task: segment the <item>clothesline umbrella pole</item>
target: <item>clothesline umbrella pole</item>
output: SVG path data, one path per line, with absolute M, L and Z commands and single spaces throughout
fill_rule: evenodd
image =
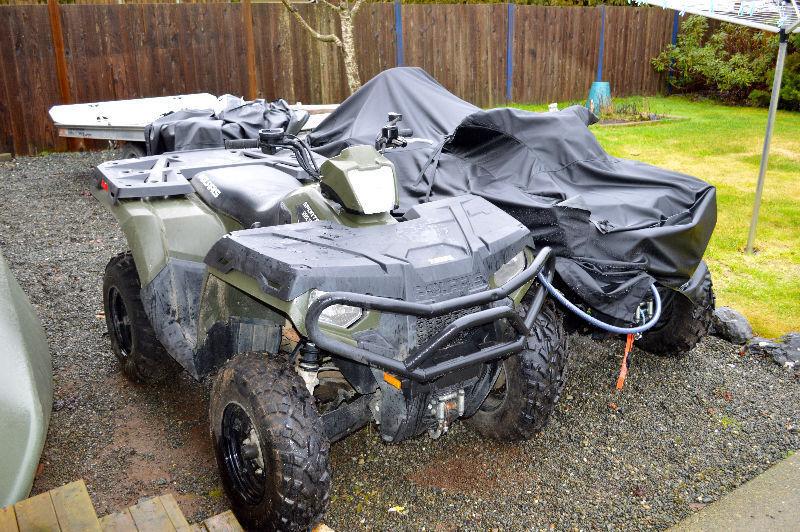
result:
M 752 214 L 745 253 L 752 254 L 753 252 L 766 172 L 767 170 L 771 139 L 779 101 L 782 78 L 788 42 L 788 33 L 782 28 L 779 33 L 779 47 L 772 89 L 765 136 Z M 791 32 L 797 24 L 788 30 Z
M 748 254 L 753 252 L 758 219 L 762 198 L 771 140 L 780 96 L 780 91 L 789 35 L 800 30 L 800 0 L 630 0 L 638 4 L 647 4 L 675 10 L 682 14 L 689 13 L 779 34 L 779 46 L 765 135 L 753 209 L 746 248 Z

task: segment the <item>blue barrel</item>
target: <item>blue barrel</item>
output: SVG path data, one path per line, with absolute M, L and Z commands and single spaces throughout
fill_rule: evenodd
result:
M 586 104 L 587 108 L 594 112 L 597 116 L 601 115 L 603 109 L 610 107 L 612 104 L 610 86 L 609 82 L 594 81 L 591 86 Z

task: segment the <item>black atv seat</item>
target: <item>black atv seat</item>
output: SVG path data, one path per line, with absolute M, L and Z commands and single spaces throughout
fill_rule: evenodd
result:
M 212 208 L 238 221 L 246 229 L 257 223 L 264 227 L 276 225 L 288 217 L 281 215 L 281 200 L 289 193 L 302 186 L 297 179 L 272 167 L 256 165 L 209 169 L 192 177 L 191 183 L 202 200 Z

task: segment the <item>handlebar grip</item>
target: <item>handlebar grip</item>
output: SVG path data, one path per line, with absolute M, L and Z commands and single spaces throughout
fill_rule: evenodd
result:
M 409 128 L 400 128 L 398 134 L 402 137 L 409 137 L 413 136 L 413 130 Z
M 259 140 L 255 139 L 224 139 L 224 145 L 225 149 L 240 149 L 259 148 Z

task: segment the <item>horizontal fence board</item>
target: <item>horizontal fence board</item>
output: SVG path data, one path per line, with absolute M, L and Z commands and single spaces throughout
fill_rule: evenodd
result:
M 248 85 L 245 30 L 241 3 L 223 2 L 191 3 L 77 3 L 60 6 L 71 101 L 78 103 L 200 92 L 246 94 Z M 413 4 L 402 6 L 404 65 L 422 67 L 457 96 L 484 107 L 506 104 L 508 4 Z M 61 102 L 47 5 L 0 5 L 0 122 L 0 151 L 29 154 L 44 150 L 66 150 L 67 142 L 58 138 L 47 111 Z M 546 102 L 585 98 L 596 71 L 599 51 L 601 7 L 552 7 L 516 5 L 514 21 L 512 99 L 519 102 Z M 337 103 L 349 94 L 341 50 L 333 44 L 315 40 L 279 3 L 252 3 L 256 85 L 258 97 L 308 103 Z M 603 80 L 611 82 L 613 95 L 655 94 L 664 87 L 665 78 L 653 70 L 651 61 L 671 39 L 673 12 L 654 8 L 607 7 Z M 357 14 L 354 35 L 362 83 L 396 63 L 396 33 L 393 3 L 366 3 Z M 318 5 L 296 5 L 302 15 L 320 32 L 340 35 L 338 15 Z

